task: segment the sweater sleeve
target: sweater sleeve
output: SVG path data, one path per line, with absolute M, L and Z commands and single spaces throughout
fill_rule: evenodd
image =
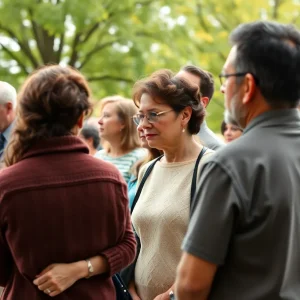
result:
M 124 226 L 124 233 L 121 239 L 117 245 L 107 249 L 100 254 L 105 257 L 108 261 L 109 269 L 108 275 L 111 276 L 115 274 L 120 271 L 127 266 L 134 260 L 136 253 L 136 242 L 134 234 L 132 229 L 131 220 L 128 203 L 127 189 L 123 186 L 121 189 L 117 189 L 120 193 L 119 197 L 120 201 L 124 204 L 121 206 L 124 211 L 123 215 L 123 220 L 119 220 Z
M 8 246 L 4 238 L 2 225 L 0 228 L 1 232 L 0 230 L 0 286 L 6 286 L 6 284 L 9 278 L 11 270 L 12 270 L 12 257 L 9 250 Z

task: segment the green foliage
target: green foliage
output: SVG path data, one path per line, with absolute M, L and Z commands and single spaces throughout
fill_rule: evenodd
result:
M 214 74 L 216 85 L 216 91 L 214 97 L 208 107 L 208 122 L 210 127 L 216 131 L 220 131 L 220 124 L 223 117 L 224 97 L 220 92 L 220 86 L 218 77 L 230 48 L 228 38 L 231 31 L 233 29 L 241 23 L 249 22 L 259 20 L 274 20 L 285 23 L 292 23 L 296 25 L 300 25 L 300 15 L 299 11 L 300 5 L 300 1 L 286 0 L 263 1 L 259 0 L 244 1 L 240 0 L 195 0 L 189 2 L 189 6 L 195 9 L 187 9 L 186 5 L 183 5 L 184 12 L 187 17 L 187 22 L 186 26 L 193 29 L 192 39 L 197 50 L 191 60 L 193 64 L 201 66 Z
M 176 72 L 185 64 L 195 64 L 213 73 L 216 80 L 216 92 L 208 108 L 208 122 L 211 128 L 219 132 L 223 111 L 223 96 L 219 91 L 220 86 L 217 76 L 220 72 L 230 48 L 228 41 L 230 31 L 240 23 L 263 19 L 275 20 L 300 25 L 299 1 L 293 0 L 253 1 L 231 0 L 108 0 L 2 0 L 0 4 L 0 66 L 0 75 L 2 80 L 6 80 L 19 87 L 28 74 L 38 66 L 48 63 L 68 64 L 77 67 L 89 80 L 96 99 L 112 94 L 120 94 L 129 97 L 135 81 L 150 74 L 158 69 L 167 68 Z

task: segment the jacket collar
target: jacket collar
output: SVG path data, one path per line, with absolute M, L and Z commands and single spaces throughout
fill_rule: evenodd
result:
M 40 156 L 40 155 L 57 153 L 66 152 L 76 152 L 89 153 L 89 150 L 87 146 L 76 136 L 64 136 L 60 137 L 55 137 L 42 140 L 39 141 L 30 148 L 24 155 L 22 159 L 24 159 L 35 156 Z
M 295 126 L 299 126 L 300 119 L 299 110 L 295 108 L 291 109 L 270 110 L 258 116 L 251 121 L 244 130 L 243 135 L 248 132 L 254 129 L 265 127 L 284 126 L 290 126 L 294 124 Z

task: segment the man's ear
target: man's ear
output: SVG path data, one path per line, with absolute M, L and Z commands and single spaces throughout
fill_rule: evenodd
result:
M 83 126 L 85 113 L 81 113 L 83 114 L 79 116 L 81 117 L 78 118 L 77 125 L 79 128 L 80 130 Z
M 13 112 L 13 104 L 11 102 L 7 102 L 5 105 L 7 109 L 7 111 L 9 114 L 12 110 Z
M 207 97 L 201 97 L 201 101 L 202 101 L 204 107 L 206 108 L 209 103 L 210 99 Z
M 256 88 L 256 84 L 255 79 L 252 74 L 246 74 L 245 79 L 245 83 L 243 87 L 244 93 L 243 99 L 242 100 L 243 104 L 247 104 L 253 100 L 253 98 Z

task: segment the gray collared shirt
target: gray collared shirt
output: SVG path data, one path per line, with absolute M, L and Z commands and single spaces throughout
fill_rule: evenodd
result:
M 208 128 L 206 121 L 204 121 L 201 125 L 198 135 L 202 144 L 207 147 L 211 149 L 216 150 L 221 147 L 225 145 L 225 143 L 219 138 L 217 136 L 213 131 Z
M 250 300 L 277 300 L 281 299 L 298 300 L 300 293 L 300 161 L 300 118 L 297 109 L 287 109 L 267 112 L 256 117 L 246 128 L 243 135 L 218 151 L 204 164 L 192 208 L 192 216 L 188 231 L 183 244 L 183 249 L 187 252 L 202 259 L 219 265 L 208 300 L 222 299 L 227 300 L 237 299 Z

